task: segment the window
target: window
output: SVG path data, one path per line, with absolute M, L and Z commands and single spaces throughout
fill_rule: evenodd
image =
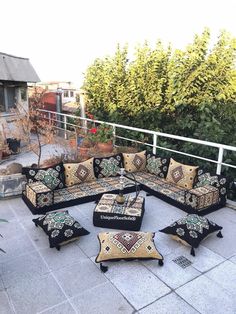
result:
M 64 91 L 64 97 L 69 97 L 69 95 L 68 91 Z
M 70 91 L 70 97 L 74 97 L 74 92 L 72 91 Z
M 20 87 L 21 100 L 23 101 L 27 101 L 27 89 L 24 87 Z
M 3 86 L 0 86 L 0 112 L 4 112 L 5 111 L 5 107 L 4 94 L 4 90 Z

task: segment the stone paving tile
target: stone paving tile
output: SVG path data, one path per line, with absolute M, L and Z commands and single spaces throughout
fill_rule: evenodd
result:
M 231 258 L 230 257 L 230 261 L 236 264 L 236 255 Z
M 36 279 L 32 277 L 32 280 L 27 280 L 21 281 L 14 287 L 9 288 L 7 291 L 17 313 L 18 314 L 32 314 L 37 313 L 64 301 L 66 298 L 64 294 L 51 274 L 47 274 Z
M 137 310 L 151 303 L 166 294 L 170 292 L 170 289 L 160 280 L 145 267 L 140 263 L 136 261 L 130 262 L 124 261 L 119 262 L 113 262 L 107 263 L 109 270 L 105 274 L 107 277 L 126 298 L 132 305 Z
M 199 313 L 182 299 L 177 295 L 173 292 L 163 297 L 150 305 L 139 311 L 139 314 L 173 314 L 195 314 Z
M 23 226 L 17 220 L 13 220 L 6 223 L 1 223 L 0 228 L 0 233 L 2 234 L 3 238 L 4 239 L 8 240 L 14 238 L 22 236 L 25 233 L 24 230 Z M 1 209 L 0 211 L 0 218 L 1 216 Z
M 169 254 L 174 252 L 174 251 L 182 246 L 182 244 L 176 241 L 173 241 L 170 237 L 170 236 L 160 232 L 157 232 L 155 235 L 154 241 L 156 246 L 160 252 L 164 257 Z
M 89 257 L 91 257 L 98 254 L 100 247 L 99 242 L 97 238 L 98 233 L 103 232 L 105 231 L 101 228 L 97 227 L 93 227 L 93 229 L 88 229 L 90 230 L 90 234 L 79 238 L 78 241 L 75 242 L 84 253 Z
M 235 314 L 236 304 L 236 300 L 229 292 L 224 289 L 217 283 L 208 278 L 204 274 L 188 283 L 174 291 L 179 295 L 187 302 L 192 305 L 195 309 L 201 313 L 208 314 L 223 314 L 221 313 L 228 314 Z
M 9 201 L 10 200 L 0 200 L 1 203 L 0 214 L 1 219 L 4 219 L 10 222 L 11 220 L 15 220 L 17 218 L 10 206 Z
M 61 247 L 60 251 L 59 251 L 54 248 L 41 249 L 39 252 L 48 266 L 50 270 L 57 270 L 61 268 L 70 266 L 77 263 L 82 260 L 86 260 L 87 256 L 83 253 L 79 247 L 73 243 L 69 243 L 68 245 L 65 245 Z
M 33 245 L 31 241 L 25 233 L 26 232 L 22 232 L 22 234 L 16 235 L 16 236 L 9 239 L 5 238 L 1 239 L 1 248 L 5 250 L 7 254 L 1 254 L 1 260 L 0 262 L 10 261 L 10 260 L 27 253 L 33 252 L 35 251 L 35 247 Z
M 232 256 L 236 254 L 236 242 L 231 240 L 236 238 L 236 229 L 235 227 L 236 223 L 231 220 L 231 218 L 226 219 L 223 212 L 220 213 L 222 213 L 222 217 L 217 217 L 217 221 L 216 219 L 212 220 L 218 224 L 223 227 L 222 233 L 223 237 L 224 238 L 215 238 L 214 236 L 210 236 L 201 244 L 208 248 L 220 255 L 226 258 L 230 258 Z M 231 210 L 235 217 L 236 215 L 236 211 L 232 210 Z M 215 214 L 213 213 L 207 216 L 211 220 L 210 215 Z M 215 241 L 218 239 L 220 241 Z M 224 210 L 223 208 L 222 211 Z
M 57 305 L 51 308 L 45 310 L 41 312 L 38 313 L 40 314 L 76 314 L 75 310 L 73 308 L 70 304 L 69 302 L 64 302 L 64 303 Z
M 10 198 L 9 203 L 10 207 L 14 213 L 17 220 L 21 221 L 25 219 L 26 219 L 26 217 L 33 216 L 31 212 L 27 206 L 25 204 L 21 198 L 22 197 L 19 197 L 11 199 Z
M 84 314 L 84 313 L 95 314 L 117 314 L 122 313 L 126 314 L 135 312 L 133 308 L 117 290 L 111 283 L 106 283 L 96 287 L 92 288 L 92 289 L 78 295 L 70 300 L 77 311 L 77 313 Z M 91 302 L 91 300 L 96 300 L 96 302 Z
M 13 314 L 14 312 L 11 305 L 10 305 L 7 294 L 5 293 L 7 292 L 1 291 L 0 292 L 0 314 Z
M 221 256 L 215 253 L 201 245 L 196 249 L 195 250 L 195 256 L 190 255 L 190 247 L 188 247 L 183 245 L 175 251 L 176 256 L 184 256 L 192 262 L 192 267 L 193 267 L 199 271 L 202 272 L 208 271 L 208 270 L 225 261 L 225 259 Z
M 167 255 L 164 259 L 164 263 L 163 267 L 158 267 L 158 262 L 154 260 L 147 261 L 143 262 L 143 265 L 147 267 L 149 269 L 159 278 L 166 284 L 173 289 L 175 289 L 180 286 L 184 284 L 198 276 L 202 274 L 194 268 L 195 267 L 190 266 L 184 269 L 177 265 L 173 260 L 174 259 L 179 256 L 175 253 Z
M 15 259 L 9 260 L 5 262 L 0 264 L 0 273 L 2 277 L 3 283 L 5 288 L 15 286 L 19 284 L 23 281 L 27 279 L 32 279 L 36 280 L 44 274 L 49 272 L 48 268 L 37 252 L 26 254 L 22 256 L 16 257 Z
M 226 290 L 236 298 L 236 265 L 233 263 L 229 261 L 225 261 L 225 262 L 219 265 L 213 269 L 207 272 L 205 275 L 206 276 Z
M 106 277 L 101 273 L 100 269 L 95 266 L 91 260 L 81 260 L 76 264 L 53 272 L 55 276 L 66 293 L 68 297 L 72 297 L 77 295 L 82 291 L 86 291 L 103 283 L 107 281 Z

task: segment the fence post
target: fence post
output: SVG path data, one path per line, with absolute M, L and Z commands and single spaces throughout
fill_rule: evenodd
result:
M 113 130 L 113 145 L 115 145 L 116 137 L 116 127 L 113 125 L 112 124 Z
M 223 160 L 223 154 L 224 150 L 222 146 L 219 147 L 218 158 L 217 167 L 216 174 L 220 175 L 221 173 L 222 164 Z
M 153 135 L 153 154 L 156 154 L 156 150 L 157 140 L 157 135 L 155 132 Z
M 64 131 L 65 129 L 64 133 L 64 137 L 67 141 L 67 117 L 65 114 L 63 117 Z

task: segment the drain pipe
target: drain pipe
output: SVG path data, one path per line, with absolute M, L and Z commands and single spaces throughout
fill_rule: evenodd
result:
M 81 89 L 80 89 L 79 93 L 80 105 L 80 114 L 81 118 L 86 118 L 86 96 L 87 92 L 85 90 Z M 87 122 L 86 120 L 82 120 L 82 126 L 85 131 L 86 133 L 87 131 Z

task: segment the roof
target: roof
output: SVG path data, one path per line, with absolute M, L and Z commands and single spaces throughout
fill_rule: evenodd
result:
M 18 57 L 0 52 L 0 80 L 10 81 L 27 82 L 36 82 L 40 81 L 40 80 L 36 72 L 30 62 L 28 58 L 24 58 Z

